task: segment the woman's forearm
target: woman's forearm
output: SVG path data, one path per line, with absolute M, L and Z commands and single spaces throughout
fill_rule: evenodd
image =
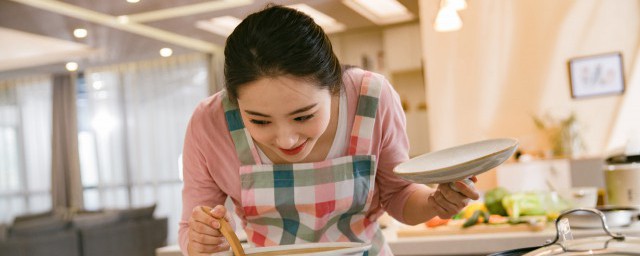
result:
M 405 204 L 403 210 L 403 215 L 404 223 L 410 225 L 414 225 L 422 223 L 436 216 L 436 212 L 429 210 L 428 200 L 429 196 L 436 190 L 426 186 L 422 186 L 421 188 L 416 190 L 410 195 Z

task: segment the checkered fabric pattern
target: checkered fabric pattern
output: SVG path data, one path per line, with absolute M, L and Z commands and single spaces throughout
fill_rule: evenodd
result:
M 252 139 L 246 139 L 251 138 L 249 132 L 245 127 L 241 117 L 241 114 L 236 104 L 232 103 L 225 92 L 224 93 L 222 102 L 225 113 L 225 117 L 227 121 L 228 128 L 235 145 L 237 155 L 240 161 L 244 165 L 251 165 L 256 164 L 255 159 L 259 160 L 259 156 Z
M 372 73 L 366 72 L 363 78 L 355 119 L 353 125 L 353 129 L 350 137 L 349 154 L 356 155 L 370 154 L 371 150 L 371 141 L 376 115 L 378 103 L 378 99 L 381 92 L 381 85 L 382 81 L 380 78 L 374 77 Z
M 271 246 L 288 244 L 318 242 L 372 242 L 372 248 L 363 255 L 392 255 L 384 240 L 377 223 L 369 220 L 365 215 L 371 204 L 375 182 L 376 166 L 376 157 L 371 154 L 371 140 L 381 86 L 382 82 L 367 71 L 364 76 L 357 107 L 356 117 L 349 144 L 349 155 L 343 157 L 312 163 L 266 165 L 260 164 L 259 156 L 250 136 L 243 124 L 238 111 L 233 104 L 225 103 L 225 113 L 236 149 L 243 164 L 240 169 L 241 189 L 241 200 L 246 220 L 245 227 L 249 241 L 257 246 Z M 248 156 L 243 158 L 241 154 Z

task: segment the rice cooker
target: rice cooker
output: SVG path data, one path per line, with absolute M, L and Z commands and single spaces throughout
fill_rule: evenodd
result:
M 621 155 L 607 158 L 604 172 L 607 195 L 607 205 L 626 207 L 640 208 L 640 155 Z

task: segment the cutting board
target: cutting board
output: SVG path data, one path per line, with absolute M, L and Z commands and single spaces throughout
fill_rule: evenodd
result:
M 397 230 L 397 237 L 404 237 L 430 236 L 451 235 L 477 234 L 486 233 L 494 233 L 517 232 L 535 232 L 544 230 L 547 224 L 538 224 L 534 225 L 528 224 L 491 224 L 493 225 L 485 224 L 480 224 L 465 228 L 455 225 L 446 225 L 433 228 L 429 228 L 422 224 L 419 225 L 403 227 Z

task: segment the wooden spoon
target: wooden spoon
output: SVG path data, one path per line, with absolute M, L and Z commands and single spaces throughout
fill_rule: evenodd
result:
M 221 219 L 217 219 L 221 225 L 220 230 L 229 243 L 233 252 L 235 256 L 244 256 L 246 255 L 242 246 L 238 238 L 233 229 L 230 225 L 224 218 L 219 218 Z
M 214 217 L 220 224 L 220 231 L 229 243 L 233 252 L 235 256 L 246 256 L 243 248 L 238 238 L 230 224 L 223 218 Z M 206 207 L 202 207 L 202 210 L 209 214 L 212 208 Z

